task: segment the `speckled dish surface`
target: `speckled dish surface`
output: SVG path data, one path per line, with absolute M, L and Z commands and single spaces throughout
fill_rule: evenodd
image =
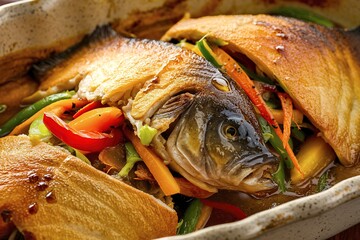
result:
M 222 14 L 255 13 L 265 12 L 274 5 L 280 5 L 286 2 L 291 5 L 297 6 L 307 2 L 312 5 L 301 5 L 324 15 L 346 27 L 360 26 L 360 5 L 357 0 L 339 1 L 263 1 L 259 0 L 229 1 L 192 0 L 184 1 L 149 0 L 100 0 L 78 1 L 69 0 L 35 1 L 28 0 L 0 7 L 0 70 L 4 81 L 20 75 L 36 60 L 35 55 L 44 57 L 54 51 L 60 51 L 72 45 L 81 39 L 84 35 L 93 31 L 97 25 L 112 23 L 119 30 L 127 31 L 134 28 L 138 33 L 143 32 L 145 37 L 153 33 L 143 29 L 154 27 L 159 33 L 178 20 L 186 12 L 190 12 L 194 16 Z M 251 216 L 244 220 L 238 222 L 210 227 L 189 235 L 165 238 L 169 239 L 325 239 L 360 222 L 360 176 L 345 180 L 328 190 L 314 195 L 295 200 Z M 16 68 L 9 69 L 6 64 L 12 61 L 20 62 Z

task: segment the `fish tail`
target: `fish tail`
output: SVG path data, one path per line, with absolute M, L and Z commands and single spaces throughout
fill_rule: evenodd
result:
M 29 72 L 32 77 L 39 81 L 52 69 L 67 59 L 82 48 L 87 47 L 91 44 L 100 41 L 117 35 L 117 32 L 109 25 L 105 25 L 101 26 L 97 26 L 95 30 L 90 34 L 86 36 L 78 43 L 73 46 L 62 52 L 52 54 L 51 56 L 32 65 L 32 66 Z

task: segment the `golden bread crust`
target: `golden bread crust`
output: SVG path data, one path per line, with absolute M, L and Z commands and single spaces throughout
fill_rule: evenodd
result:
M 175 234 L 177 223 L 177 216 L 175 211 L 153 197 L 99 171 L 66 152 L 55 147 L 42 143 L 32 147 L 28 137 L 23 135 L 0 138 L 0 211 L 3 215 L 8 216 L 8 223 L 4 223 L 4 217 L 0 226 L 0 232 L 3 232 L 13 224 L 25 235 L 34 237 L 38 239 L 147 239 L 167 236 Z

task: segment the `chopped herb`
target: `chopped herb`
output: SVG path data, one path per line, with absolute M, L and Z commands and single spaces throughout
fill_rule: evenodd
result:
M 124 167 L 121 170 L 118 175 L 122 177 L 126 177 L 132 169 L 134 167 L 135 163 L 142 160 L 136 151 L 133 145 L 129 142 L 127 142 L 126 144 L 125 142 L 126 159 L 126 163 Z
M 143 145 L 148 146 L 151 142 L 153 138 L 157 133 L 157 131 L 156 129 L 151 127 L 148 125 L 144 125 L 139 129 L 139 133 L 138 133 L 140 140 Z
M 327 171 L 322 175 L 321 176 L 318 181 L 317 188 L 317 192 L 320 192 L 326 189 L 328 185 L 327 183 L 328 177 L 328 171 Z

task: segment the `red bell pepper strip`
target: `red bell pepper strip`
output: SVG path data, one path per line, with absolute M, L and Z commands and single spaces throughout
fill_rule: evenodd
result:
M 74 120 L 75 119 L 84 113 L 97 108 L 103 107 L 103 104 L 99 101 L 95 101 L 91 102 L 86 105 L 77 111 L 73 116 Z
M 193 184 L 184 178 L 175 178 L 175 179 L 178 184 L 180 188 L 180 194 L 190 197 L 199 198 L 207 198 L 214 194 L 213 192 L 210 192 L 200 188 L 197 186 Z
M 79 116 L 75 119 L 68 123 L 70 127 L 76 130 L 82 130 L 100 132 L 105 132 L 111 128 L 115 128 L 121 125 L 124 121 L 124 116 L 119 108 L 115 107 L 105 107 L 101 108 L 97 108 L 86 112 Z
M 98 152 L 107 147 L 113 146 L 124 140 L 123 139 L 123 135 L 121 130 L 117 128 L 113 129 L 110 134 L 91 131 L 77 130 L 73 129 L 66 123 L 54 114 L 45 111 L 43 121 L 46 126 L 55 136 L 68 145 L 74 148 L 82 151 L 91 152 Z
M 236 218 L 236 219 L 241 220 L 247 217 L 247 215 L 239 208 L 233 205 L 228 203 L 220 202 L 215 201 L 206 199 L 200 199 L 200 200 L 203 204 L 213 208 L 216 209 L 218 209 L 230 214 Z

